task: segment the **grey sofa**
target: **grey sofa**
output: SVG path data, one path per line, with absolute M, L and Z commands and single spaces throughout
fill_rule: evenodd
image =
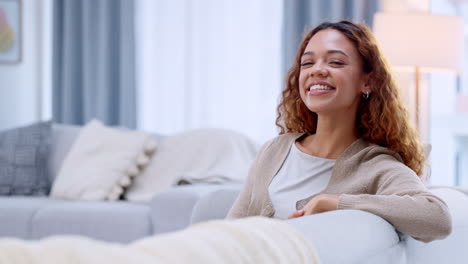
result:
M 461 189 L 446 187 L 435 187 L 431 190 L 446 202 L 450 209 L 452 215 L 453 227 L 452 233 L 448 238 L 427 243 L 419 242 L 406 235 L 396 232 L 391 224 L 379 217 L 366 212 L 354 210 L 339 210 L 290 220 L 286 221 L 293 226 L 303 234 L 317 250 L 322 263 L 329 264 L 347 263 L 412 264 L 438 264 L 442 263 L 459 264 L 468 264 L 468 193 Z M 226 188 L 216 190 L 205 195 L 198 200 L 194 208 L 191 219 L 192 223 L 224 218 L 240 190 L 240 186 L 227 186 Z
M 120 201 L 113 202 L 105 201 L 95 202 L 62 200 L 45 197 L 23 196 L 0 196 L 0 237 L 15 237 L 25 239 L 37 239 L 52 235 L 65 234 L 71 234 L 82 235 L 101 240 L 115 242 L 129 242 L 150 235 L 182 229 L 190 224 L 194 206 L 200 198 L 221 187 L 220 185 L 199 184 L 178 186 L 156 195 L 149 204 L 143 204 Z M 60 166 L 78 134 L 80 128 L 75 126 L 54 125 L 52 131 L 52 138 L 48 169 L 49 178 L 51 182 L 58 173 Z M 165 137 L 160 135 L 153 135 L 157 141 Z
M 111 202 L 90 202 L 61 200 L 44 197 L 0 197 L 0 237 L 16 237 L 26 239 L 37 239 L 51 235 L 66 234 L 76 234 L 111 242 L 129 242 L 150 235 L 178 230 L 197 222 L 224 218 L 239 193 L 241 185 L 196 185 L 177 186 L 163 193 L 157 194 L 149 204 L 140 204 L 123 201 Z M 395 263 L 399 264 L 414 263 L 468 263 L 468 198 L 466 194 L 453 188 L 438 187 L 432 190 L 448 203 L 453 219 L 453 232 L 447 239 L 424 244 L 402 234 L 397 233 L 391 225 L 380 217 L 362 211 L 342 210 L 289 220 L 288 223 L 298 229 L 316 248 L 322 263 Z M 78 127 L 54 126 L 49 170 L 49 174 L 51 181 L 57 174 L 59 167 L 78 132 Z

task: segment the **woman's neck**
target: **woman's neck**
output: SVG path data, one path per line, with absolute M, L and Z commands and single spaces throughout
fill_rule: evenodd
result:
M 348 146 L 358 139 L 355 123 L 355 115 L 354 118 L 347 115 L 343 115 L 327 116 L 319 115 L 318 118 L 316 133 L 305 138 L 298 144 L 302 151 L 315 156 L 332 159 L 335 159 L 343 153 Z

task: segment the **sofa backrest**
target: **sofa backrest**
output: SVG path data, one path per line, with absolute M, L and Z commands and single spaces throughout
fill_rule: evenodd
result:
M 52 183 L 59 171 L 61 165 L 72 146 L 74 142 L 78 136 L 80 131 L 80 127 L 78 126 L 69 125 L 53 124 L 52 129 L 51 144 L 50 149 L 50 153 L 48 161 L 48 173 L 49 179 Z

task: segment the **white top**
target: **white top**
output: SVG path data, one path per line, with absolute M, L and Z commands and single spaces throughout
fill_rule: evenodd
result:
M 325 189 L 330 179 L 335 161 L 334 159 L 327 159 L 314 156 L 304 153 L 296 147 L 295 141 L 292 146 L 283 165 L 269 186 L 269 193 L 275 212 L 274 218 L 285 219 L 296 210 L 296 202 L 311 196 Z

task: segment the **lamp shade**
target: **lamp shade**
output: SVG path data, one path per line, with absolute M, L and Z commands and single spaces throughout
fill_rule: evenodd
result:
M 379 12 L 374 17 L 374 24 L 373 31 L 385 55 L 392 66 L 405 66 L 440 69 L 456 71 L 458 73 L 462 72 L 463 52 L 463 40 L 464 36 L 463 27 L 463 20 L 461 17 L 436 15 L 421 13 L 385 13 Z

